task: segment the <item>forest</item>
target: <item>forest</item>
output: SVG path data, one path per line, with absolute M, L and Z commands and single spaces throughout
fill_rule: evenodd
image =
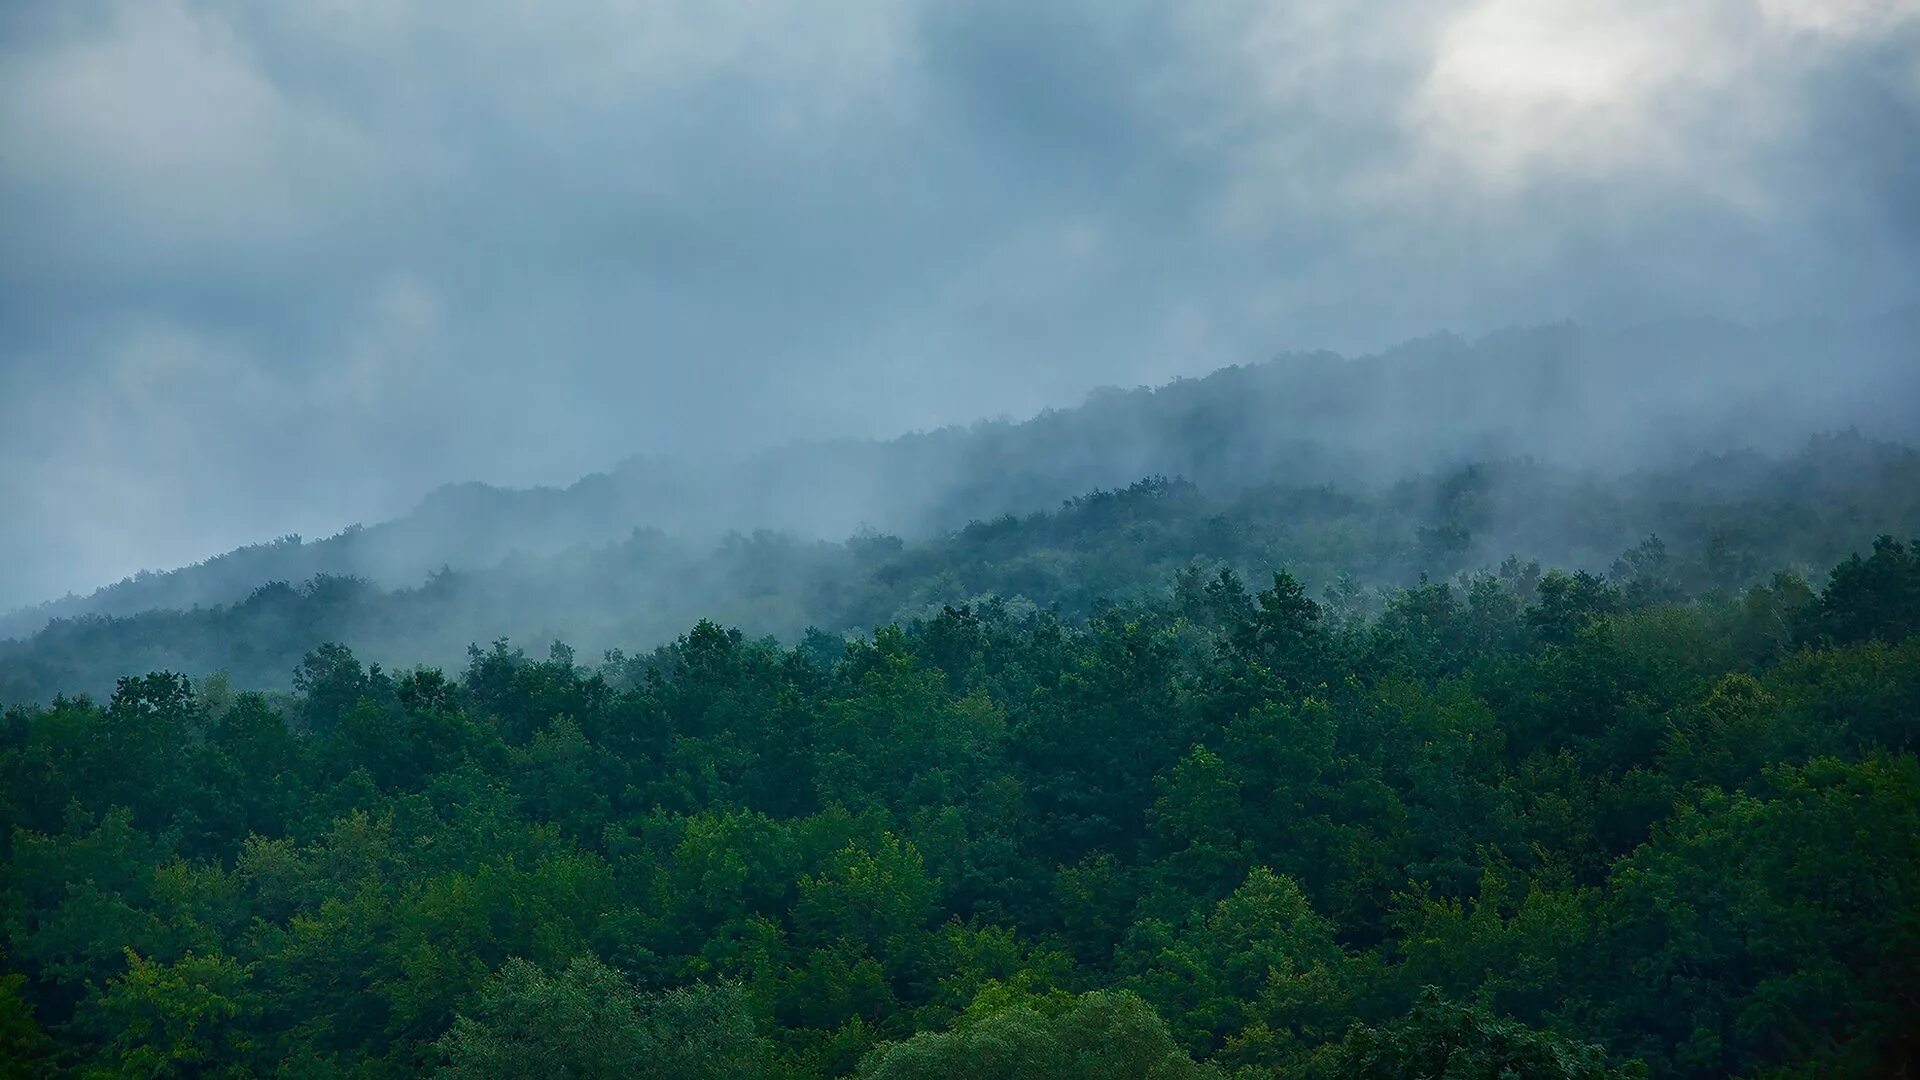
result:
M 1912 1076 L 1920 1043 L 1920 540 L 1920 458 L 1898 409 L 1862 426 L 1818 426 L 1894 399 L 1914 375 L 1865 330 L 1830 388 L 1774 399 L 1797 343 L 1711 327 L 1613 338 L 1552 326 L 1480 340 L 1428 339 L 1362 361 L 1303 354 L 1008 422 L 699 464 L 633 460 L 564 489 L 442 488 L 405 517 L 310 542 L 291 536 L 0 617 L 0 1076 L 1158 1078 L 1554 1080 Z
M 1920 1080 L 1920 0 L 1312 0 L 959 2 L 0 0 L 0 1080 Z
M 110 692 L 9 706 L 0 729 L 0 1055 L 10 1076 L 1101 1077 L 1907 1077 L 1920 1047 L 1920 553 L 1883 534 L 1815 574 L 1676 552 L 1650 537 L 1598 574 L 1508 559 L 1495 569 L 1315 595 L 1284 566 L 1253 576 L 1199 557 L 1135 591 L 1079 578 L 1089 597 L 947 604 L 855 635 L 811 631 L 786 644 L 701 619 L 664 647 L 585 663 L 561 642 L 531 657 L 505 640 L 470 646 L 464 665 L 386 667 L 327 642 L 296 659 L 287 691 L 253 689 L 227 675 L 124 674 Z M 963 573 L 963 546 L 1053 527 L 1127 536 L 1183 490 L 1166 482 L 1097 497 L 1051 516 L 978 526 L 911 554 L 936 572 Z
M 1391 589 L 1493 569 L 1515 554 L 1563 569 L 1659 576 L 1676 595 L 1739 589 L 1786 568 L 1812 578 L 1877 534 L 1920 535 L 1920 451 L 1853 433 L 1816 437 L 1783 456 L 1731 452 L 1619 476 L 1523 459 L 1473 463 L 1381 484 L 1264 485 L 1240 490 L 1159 476 L 1077 495 L 1049 509 L 978 519 L 952 531 L 899 535 L 868 530 L 835 542 L 764 529 L 732 533 L 707 545 L 653 528 L 633 530 L 620 542 L 576 545 L 545 556 L 521 553 L 472 569 L 442 568 L 391 590 L 364 576 L 322 572 L 305 579 L 258 578 L 227 601 L 118 614 L 84 613 L 43 620 L 35 632 L 0 644 L 0 703 L 48 703 L 56 694 L 86 691 L 105 699 L 124 673 L 167 670 L 197 678 L 224 672 L 237 687 L 285 690 L 304 654 L 326 643 L 345 644 L 369 664 L 460 666 L 473 642 L 564 640 L 595 664 L 610 650 L 651 649 L 704 618 L 795 645 L 811 628 L 838 637 L 936 616 L 946 607 L 1002 602 L 1019 611 L 1049 611 L 1070 622 L 1088 618 L 1100 603 L 1152 599 L 1195 562 L 1256 582 L 1280 567 L 1345 614 L 1376 612 Z M 247 568 L 312 551 L 317 545 L 266 545 L 237 562 Z M 167 586 L 191 572 L 154 576 Z

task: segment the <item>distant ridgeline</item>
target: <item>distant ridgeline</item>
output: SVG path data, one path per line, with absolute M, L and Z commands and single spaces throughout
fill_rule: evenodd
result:
M 1832 543 L 1839 484 L 1807 504 L 1771 472 L 1771 517 L 1733 518 L 1767 540 L 1714 541 L 1723 509 L 1700 510 L 1701 548 L 1635 547 L 1607 578 L 1514 564 L 1469 580 L 1315 601 L 1292 576 L 1187 567 L 1140 600 L 1102 608 L 1091 598 L 1215 532 L 1251 544 L 1305 513 L 1319 553 L 1350 547 L 1401 572 L 1399 503 L 1453 491 L 1456 509 L 1480 505 L 1459 486 L 1419 484 L 1380 504 L 1324 492 L 1220 505 L 1167 483 L 1090 496 L 1055 514 L 985 523 L 919 547 L 878 538 L 818 547 L 757 538 L 680 569 L 769 612 L 838 602 L 806 592 L 809 565 L 889 606 L 951 575 L 1057 601 L 1062 617 L 1001 601 L 945 608 L 851 641 L 812 633 L 790 648 L 701 621 L 664 648 L 583 668 L 564 645 L 536 661 L 504 645 L 473 649 L 460 671 L 379 669 L 335 644 L 298 659 L 293 694 L 265 696 L 163 673 L 123 678 L 109 699 L 10 709 L 0 719 L 0 1064 L 8 1075 L 788 1078 L 1453 1078 L 1457 1080 L 1908 1076 L 1920 1053 L 1920 557 L 1889 538 L 1808 581 L 1746 562 L 1753 552 Z M 104 650 L 206 634 L 234 656 L 327 629 L 342 610 L 403 640 L 463 611 L 458 577 L 392 597 L 340 581 L 266 590 L 229 612 L 67 625 L 58 641 Z M 624 559 L 672 558 L 636 541 L 566 571 L 583 595 Z M 1628 519 L 1655 506 L 1600 489 L 1553 506 Z M 525 567 L 491 585 L 515 604 L 556 579 Z
M 1294 354 L 1152 389 L 1099 391 L 1077 408 L 1046 412 L 1025 422 L 986 422 L 876 442 L 849 441 L 800 445 L 741 457 L 720 445 L 687 452 L 682 460 L 634 459 L 563 489 L 506 490 L 475 483 L 445 486 L 405 517 L 312 542 L 287 538 L 0 617 L 0 639 L 34 634 L 52 618 L 238 603 L 266 582 L 302 583 L 321 575 L 362 577 L 383 589 L 419 587 L 437 569 L 484 570 L 517 553 L 535 558 L 627 541 L 635 529 L 660 531 L 702 552 L 728 533 L 766 529 L 807 539 L 839 540 L 864 529 L 925 541 L 975 522 L 1048 510 L 1091 490 L 1123 488 L 1148 475 L 1184 478 L 1210 500 L 1230 501 L 1245 493 L 1332 486 L 1348 496 L 1378 502 L 1400 481 L 1454 475 L 1467 466 L 1529 460 L 1564 471 L 1556 484 L 1598 483 L 1642 470 L 1681 473 L 1702 457 L 1751 450 L 1773 457 L 1796 455 L 1813 435 L 1854 430 L 1868 439 L 1920 445 L 1920 371 L 1909 345 L 1920 338 L 1920 313 L 1835 325 L 1796 323 L 1753 329 L 1698 322 L 1605 333 L 1564 325 L 1503 333 L 1475 342 L 1439 335 L 1356 361 L 1325 353 Z M 1654 529 L 1582 512 L 1563 534 L 1571 547 L 1499 549 L 1498 522 L 1483 522 L 1472 554 L 1604 562 Z M 1735 483 L 1763 462 L 1705 464 L 1702 482 Z M 1875 525 L 1863 522 L 1832 549 L 1806 553 L 1824 564 Z
M 564 639 L 583 654 L 651 648 L 704 617 L 793 643 L 811 628 L 840 635 L 990 599 L 1079 619 L 1106 603 L 1166 596 L 1180 574 L 1230 567 L 1250 581 L 1283 567 L 1312 589 L 1358 611 L 1375 610 L 1398 588 L 1526 563 L 1607 573 L 1621 583 L 1658 581 L 1663 596 L 1741 589 L 1780 567 L 1812 576 L 1880 534 L 1920 535 L 1920 453 L 1851 436 L 1820 438 L 1783 460 L 1748 454 L 1704 458 L 1683 469 L 1611 476 L 1528 462 L 1476 465 L 1369 488 L 1272 486 L 1217 497 L 1186 481 L 1151 479 L 1070 499 L 1054 511 L 1004 516 L 913 539 L 870 532 L 834 543 L 763 531 L 697 542 L 639 530 L 622 541 L 507 558 L 481 570 L 436 572 L 416 586 L 391 590 L 359 577 L 323 573 L 298 584 L 256 582 L 235 602 L 191 609 L 61 618 L 23 639 L 0 642 L 0 701 L 49 701 L 57 692 L 106 694 L 127 671 L 169 670 L 197 677 L 221 671 L 244 689 L 285 689 L 301 656 L 324 642 L 339 642 L 382 664 L 459 663 L 469 645 L 505 638 L 525 644 Z M 197 568 L 261 572 L 260 548 Z

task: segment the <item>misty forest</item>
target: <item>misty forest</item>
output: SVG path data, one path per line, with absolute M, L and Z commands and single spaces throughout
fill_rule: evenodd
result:
M 1423 4 L 807 4 L 297 5 L 82 0 L 0 12 L 0 1077 L 1530 1080 L 1920 1078 L 1920 13 L 1897 3 L 1444 0 Z
M 309 543 L 289 538 L 14 615 L 44 625 L 0 647 L 3 736 L 7 1049 L 23 1066 L 144 1075 L 965 1076 L 1896 1076 L 1920 1042 L 1920 544 L 1920 451 L 1854 430 L 1807 434 L 1775 451 L 1660 452 L 1642 463 L 1471 457 L 1493 425 L 1421 394 L 1385 421 L 1341 396 L 1391 358 L 1244 368 L 1012 424 L 910 440 L 786 454 L 780 485 L 863 464 L 881 500 L 919 498 L 918 526 L 830 542 L 764 529 L 700 543 L 651 528 L 598 540 L 623 505 L 640 521 L 711 512 L 648 489 L 640 462 L 558 492 L 440 492 L 410 518 Z M 1525 360 L 1570 330 L 1420 357 L 1477 398 L 1517 369 L 1543 385 L 1526 409 L 1543 417 L 1564 388 Z M 1015 513 L 1121 454 L 1163 472 Z M 1385 432 L 1419 445 L 1420 472 L 1352 460 Z M 1269 422 L 1301 399 L 1336 403 L 1326 432 Z M 403 554 L 443 559 L 414 585 L 389 588 L 359 564 L 405 580 Z

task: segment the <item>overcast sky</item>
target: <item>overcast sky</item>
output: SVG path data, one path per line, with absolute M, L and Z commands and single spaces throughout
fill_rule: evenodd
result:
M 1076 402 L 1094 385 L 1157 382 L 1299 347 L 1366 349 L 1442 328 L 1472 333 L 1518 322 L 1867 312 L 1913 301 L 1920 263 L 1920 0 L 1411 0 L 1407 2 L 665 2 L 12 0 L 0 16 L 0 608 L 295 530 L 313 536 L 400 512 L 442 481 L 565 482 L 634 452 L 725 453 L 806 436 L 871 435 Z

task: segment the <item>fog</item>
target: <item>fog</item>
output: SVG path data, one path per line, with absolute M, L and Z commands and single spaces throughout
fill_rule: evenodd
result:
M 145 2 L 6 5 L 0 35 L 0 610 L 293 533 L 316 538 L 409 515 L 415 532 L 357 571 L 398 587 L 463 556 L 455 543 L 493 493 L 448 482 L 575 490 L 501 499 L 568 506 L 554 536 L 479 535 L 470 561 L 657 527 L 694 537 L 765 525 L 841 539 L 852 529 L 953 528 L 971 515 L 1030 510 L 1158 470 L 1235 475 L 1217 462 L 1183 462 L 1126 428 L 1127 389 L 1275 357 L 1372 356 L 1418 338 L 1421 357 L 1467 349 L 1556 374 L 1557 387 L 1481 378 L 1458 400 L 1449 375 L 1404 379 L 1388 358 L 1339 391 L 1368 404 L 1363 426 L 1320 412 L 1330 457 L 1287 478 L 1373 482 L 1475 456 L 1523 453 L 1622 470 L 1748 444 L 1788 452 L 1809 433 L 1850 426 L 1897 436 L 1911 380 L 1920 244 L 1920 10 L 1901 1 L 1656 4 L 1639 0 L 1486 0 L 1372 5 L 1219 3 L 1187 10 L 1135 3 L 749 5 L 324 3 Z M 863 441 L 1076 405 L 1099 386 L 1091 421 L 1047 441 L 1015 422 L 870 450 Z M 1046 445 L 1087 451 L 1029 469 L 1030 488 L 981 490 L 996 458 Z M 1587 336 L 1517 347 L 1496 332 L 1564 321 Z M 1249 450 L 1249 470 L 1278 461 L 1284 430 Z M 1424 403 L 1461 419 L 1407 427 Z
M 561 640 L 589 659 L 611 650 L 646 653 L 706 618 L 793 643 L 934 617 L 951 604 L 1081 619 L 1109 604 L 1154 600 L 1186 577 L 1229 569 L 1254 582 L 1283 567 L 1343 613 L 1377 610 L 1402 587 L 1495 572 L 1519 589 L 1544 566 L 1607 573 L 1636 596 L 1740 590 L 1783 570 L 1814 578 L 1877 535 L 1920 536 L 1920 369 L 1904 346 L 1920 328 L 1920 310 L 1856 322 L 1672 323 L 1609 333 L 1567 324 L 1504 331 L 1478 340 L 1433 335 L 1366 358 L 1298 353 L 1152 388 L 1102 388 L 1074 408 L 881 440 L 802 441 L 764 452 L 694 458 L 634 457 L 565 486 L 512 489 L 467 482 L 438 488 L 405 516 L 312 540 L 291 535 L 0 618 L 0 701 L 45 700 L 64 690 L 105 694 L 124 670 L 224 671 L 240 686 L 282 688 L 306 651 L 333 641 L 387 667 L 463 665 L 469 647 L 503 639 L 538 649 Z

